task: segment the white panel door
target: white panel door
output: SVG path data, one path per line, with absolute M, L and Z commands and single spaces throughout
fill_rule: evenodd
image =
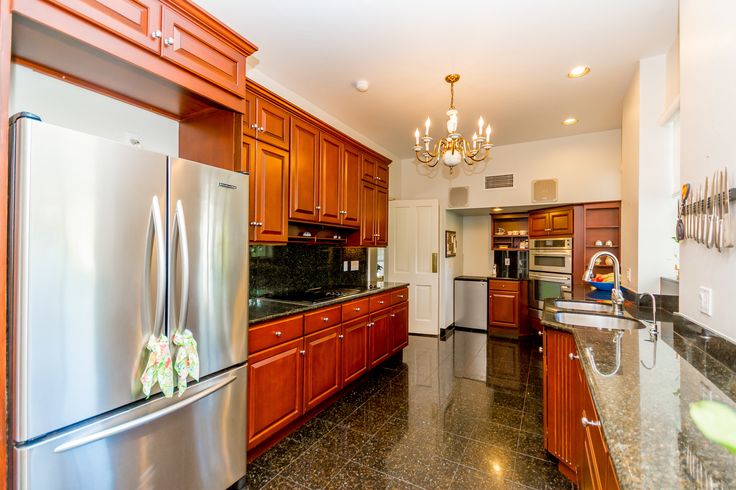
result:
M 389 281 L 409 283 L 409 333 L 439 335 L 439 276 L 437 268 L 439 264 L 439 206 L 437 200 L 396 200 L 389 202 L 389 246 L 387 250 L 388 262 L 386 276 Z

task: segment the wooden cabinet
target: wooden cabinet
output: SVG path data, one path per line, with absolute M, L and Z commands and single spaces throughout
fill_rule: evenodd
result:
M 161 53 L 163 57 L 202 77 L 219 86 L 238 94 L 245 94 L 245 70 L 246 56 L 220 38 L 175 10 L 164 6 L 162 26 L 163 44 Z
M 253 137 L 251 138 L 256 138 L 258 132 L 257 129 L 258 126 L 256 122 L 256 95 L 250 91 L 246 91 L 246 95 L 244 101 L 245 102 L 243 116 L 243 135 Z
M 334 326 L 305 337 L 304 374 L 304 408 L 305 412 L 315 407 L 328 398 L 339 391 L 341 384 L 341 326 Z
M 340 205 L 342 214 L 341 221 L 343 226 L 359 227 L 361 222 L 361 216 L 360 201 L 362 182 L 361 183 L 362 161 L 362 155 L 356 148 L 346 143 L 343 147 L 342 167 L 340 192 L 341 190 Z
M 300 417 L 302 413 L 303 399 L 303 359 L 304 339 L 300 338 L 260 352 L 249 357 L 248 378 L 248 449 L 252 448 Z
M 573 207 L 568 208 L 562 208 L 530 212 L 529 215 L 529 233 L 530 237 L 556 236 L 572 236 L 573 232 Z
M 393 354 L 399 351 L 408 345 L 408 302 L 403 302 L 391 308 L 390 319 L 389 350 L 390 354 Z
M 248 145 L 254 145 L 254 161 L 249 164 L 250 170 L 251 214 L 250 229 L 250 237 L 252 242 L 264 242 L 269 243 L 286 242 L 288 237 L 288 222 L 287 217 L 288 195 L 289 153 L 279 148 L 245 137 Z
M 377 186 L 376 191 L 374 205 L 374 213 L 375 246 L 384 247 L 388 245 L 388 190 Z
M 289 219 L 315 222 L 319 220 L 319 169 L 320 141 L 319 128 L 295 116 L 292 120 L 291 139 L 289 185 Z
M 528 318 L 528 282 L 523 280 L 491 280 L 489 282 L 489 295 L 488 314 L 489 332 L 506 335 L 510 334 L 516 336 L 530 334 Z
M 290 125 L 291 117 L 288 111 L 278 105 L 257 95 L 256 100 L 255 108 L 257 139 L 280 148 L 288 151 L 290 147 Z
M 363 246 L 387 246 L 388 242 L 388 195 L 387 190 L 370 183 L 363 181 L 361 185 L 361 210 L 360 233 L 356 240 L 349 240 L 348 244 Z
M 342 324 L 342 382 L 343 386 L 353 381 L 363 375 L 368 369 L 368 327 L 369 319 L 366 315 L 362 317 Z
M 489 296 L 489 325 L 513 328 L 517 328 L 519 319 L 519 292 L 494 291 L 490 291 Z
M 341 176 L 343 152 L 343 147 L 342 143 L 339 139 L 328 133 L 322 132 L 320 138 L 320 160 L 319 171 L 320 175 L 319 196 L 319 222 L 329 224 L 341 224 L 342 212 L 340 205 L 342 192 L 341 185 Z
M 251 354 L 276 346 L 288 341 L 300 338 L 304 335 L 304 322 L 302 316 L 295 316 L 264 323 L 262 323 L 249 329 L 248 338 L 248 352 Z
M 374 184 L 380 187 L 388 187 L 388 164 L 371 155 L 366 154 L 363 158 L 362 169 L 362 179 L 366 181 Z
M 368 333 L 369 340 L 368 344 L 369 348 L 369 359 L 370 367 L 376 366 L 389 357 L 390 351 L 389 341 L 390 331 L 390 311 L 386 309 L 377 313 L 371 314 L 370 319 Z
M 543 337 L 544 369 L 545 376 L 543 392 L 544 402 L 544 434 L 545 448 L 552 454 L 574 474 L 577 472 L 579 464 L 580 418 L 580 394 L 581 390 L 578 369 L 577 348 L 572 334 L 552 329 L 545 329 Z

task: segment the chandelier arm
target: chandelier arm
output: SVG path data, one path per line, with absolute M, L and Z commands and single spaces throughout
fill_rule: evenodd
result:
M 480 162 L 486 159 L 488 155 L 488 151 L 487 150 L 485 151 L 484 152 L 481 158 L 476 158 L 477 154 L 481 151 L 479 150 L 472 155 L 470 155 L 470 158 L 475 162 Z

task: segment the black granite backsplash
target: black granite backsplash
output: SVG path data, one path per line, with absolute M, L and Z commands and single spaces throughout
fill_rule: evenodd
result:
M 322 245 L 289 244 L 285 246 L 250 245 L 250 297 L 255 298 L 274 293 L 284 293 L 294 291 L 301 291 L 316 287 L 367 287 L 367 249 L 355 247 L 338 247 Z M 360 263 L 357 271 L 343 271 L 343 263 L 356 260 Z

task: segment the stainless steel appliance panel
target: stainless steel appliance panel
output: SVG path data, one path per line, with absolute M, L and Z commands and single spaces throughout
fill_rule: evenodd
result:
M 190 386 L 182 397 L 158 398 L 122 412 L 29 445 L 15 448 L 13 454 L 16 471 L 14 486 L 19 489 L 108 490 L 149 489 L 174 489 L 181 490 L 226 489 L 246 473 L 246 398 L 247 366 L 241 366 Z
M 531 249 L 562 250 L 572 250 L 572 238 L 568 237 L 560 237 L 558 238 L 544 238 L 532 239 L 529 248 Z
M 456 278 L 454 282 L 454 326 L 487 331 L 488 327 L 488 280 L 466 279 Z
M 200 361 L 200 375 L 205 376 L 245 361 L 247 357 L 248 308 L 248 175 L 237 173 L 181 159 L 170 159 L 169 218 L 170 242 L 169 330 L 170 336 L 176 330 L 188 328 L 197 342 Z
M 529 267 L 530 271 L 547 272 L 565 274 L 572 274 L 572 250 L 546 250 L 532 249 L 529 253 Z
M 572 284 L 572 276 L 564 274 L 553 274 L 534 272 L 529 272 L 529 302 L 530 308 L 542 309 L 544 305 L 544 300 L 551 298 L 571 298 Z
M 142 397 L 139 379 L 145 363 L 145 345 L 151 333 L 163 329 L 165 301 L 165 266 L 166 156 L 22 117 L 12 125 L 11 196 L 11 253 L 9 299 L 13 358 L 12 377 L 12 440 L 24 441 L 128 404 Z

